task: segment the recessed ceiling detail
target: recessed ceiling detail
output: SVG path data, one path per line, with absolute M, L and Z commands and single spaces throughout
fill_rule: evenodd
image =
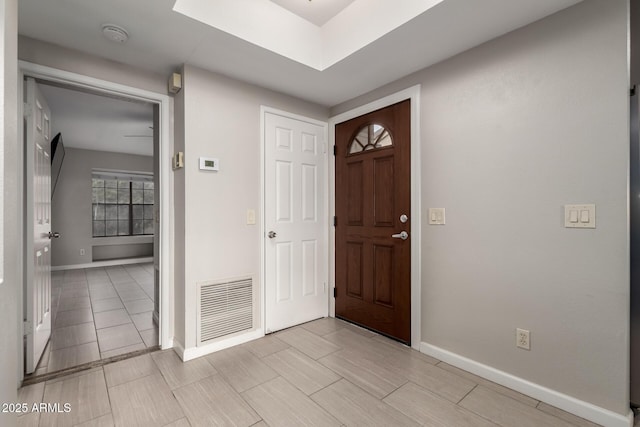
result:
M 356 0 L 317 0 L 313 1 L 295 0 L 270 0 L 291 12 L 312 23 L 319 27 L 322 26 Z
M 270 0 L 177 0 L 172 10 L 290 59 L 320 71 L 330 67 L 442 2 L 444 0 L 416 0 L 408 1 L 368 0 L 354 0 L 321 26 L 316 25 Z M 340 5 L 336 4 L 334 9 L 327 9 L 335 12 Z M 282 3 L 290 4 L 292 2 L 283 0 Z M 302 6 L 295 9 L 302 10 Z

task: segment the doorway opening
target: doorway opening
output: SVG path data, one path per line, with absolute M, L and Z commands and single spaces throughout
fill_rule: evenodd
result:
M 25 286 L 23 313 L 25 321 L 25 344 L 37 330 L 39 315 L 33 307 L 38 306 L 49 314 L 49 323 L 41 325 L 43 329 L 49 328 L 45 349 L 39 353 L 26 345 L 21 376 L 46 374 L 157 347 L 168 348 L 172 346 L 168 329 L 167 278 L 168 244 L 168 170 L 159 159 L 168 157 L 168 97 L 27 63 L 20 63 L 27 85 L 30 80 L 37 86 L 50 109 L 48 116 L 49 138 L 56 148 L 48 150 L 54 168 L 46 178 L 40 170 L 36 175 L 25 162 L 25 182 L 29 173 L 53 191 L 50 197 L 50 264 L 37 269 L 37 275 L 48 277 L 48 295 L 36 295 Z M 24 255 L 25 271 L 32 267 L 28 247 Z M 25 213 L 29 213 L 32 198 L 27 194 L 24 201 Z M 27 113 L 24 130 L 30 127 Z M 32 106 L 24 98 L 26 110 Z M 27 248 L 29 234 L 24 234 Z M 25 146 L 29 135 L 24 132 Z

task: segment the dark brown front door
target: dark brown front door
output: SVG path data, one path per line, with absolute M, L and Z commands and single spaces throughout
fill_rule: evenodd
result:
M 409 344 L 411 335 L 411 305 L 410 260 L 411 256 L 410 179 L 410 99 L 336 125 L 336 316 L 351 321 Z M 403 230 L 407 236 L 398 236 Z

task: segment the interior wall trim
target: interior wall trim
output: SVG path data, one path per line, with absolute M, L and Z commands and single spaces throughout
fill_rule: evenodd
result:
M 420 346 L 420 351 L 425 354 L 499 384 L 583 418 L 598 424 L 611 427 L 633 427 L 634 416 L 631 410 L 625 416 L 576 398 L 497 369 L 460 355 L 430 344 L 422 342 Z

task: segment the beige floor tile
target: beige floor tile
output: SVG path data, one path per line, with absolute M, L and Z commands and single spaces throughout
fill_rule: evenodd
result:
M 171 389 L 175 389 L 210 376 L 216 374 L 216 370 L 206 358 L 202 357 L 184 363 L 172 349 L 160 352 L 156 352 L 152 354 L 152 358 L 158 367 L 168 385 Z
M 346 323 L 342 321 L 335 318 L 329 317 L 320 319 L 299 325 L 303 328 L 318 335 L 323 336 L 328 334 L 339 330 L 345 328 Z
M 51 338 L 51 350 L 58 350 L 62 348 L 70 347 L 91 342 L 95 342 L 97 339 L 94 323 L 85 323 L 81 324 L 58 328 L 53 330 Z
M 163 427 L 191 427 L 191 425 L 187 419 L 188 418 L 182 418 L 182 419 L 175 421 L 169 424 L 167 424 Z
M 467 379 L 454 374 L 438 367 L 429 362 L 416 357 L 392 357 L 384 359 L 384 366 L 395 374 L 404 376 L 413 382 L 437 394 L 454 403 L 457 403 L 475 387 L 476 383 Z
M 90 297 L 91 301 L 95 303 L 95 302 L 100 301 L 106 299 L 116 298 L 120 299 L 114 287 L 110 284 L 108 285 L 92 287 L 90 289 Z
M 136 314 L 144 312 L 152 311 L 154 307 L 153 301 L 148 298 L 144 298 L 144 299 L 128 301 L 124 301 L 124 304 L 129 314 Z
M 236 391 L 241 392 L 274 378 L 277 377 L 277 373 L 252 353 L 242 347 L 236 347 L 220 351 L 207 356 L 207 360 L 211 362 L 216 369 L 229 383 Z
M 126 324 L 97 330 L 98 343 L 102 352 L 111 350 L 122 347 L 129 346 L 143 342 L 143 341 L 133 323 Z
M 334 344 L 303 328 L 298 327 L 290 329 L 277 333 L 275 336 L 313 359 L 318 359 L 341 349 Z
M 543 402 L 540 402 L 537 409 L 561 419 L 570 423 L 578 427 L 599 427 L 599 425 L 555 407 L 547 404 Z M 640 419 L 637 416 L 636 425 Z
M 60 299 L 58 304 L 58 308 L 57 308 L 59 312 L 65 311 L 74 310 L 85 308 L 91 308 L 90 298 L 87 296 L 83 297 L 67 298 Z
M 335 332 L 325 335 L 324 339 L 343 349 L 359 353 L 364 357 L 374 360 L 382 360 L 386 357 L 398 356 L 401 352 L 393 347 L 359 334 L 350 329 L 344 328 Z
M 76 426 L 77 427 L 114 427 L 114 423 L 112 413 L 107 414 L 102 416 L 85 422 Z
M 157 346 L 159 343 L 159 330 L 156 328 L 152 329 L 150 329 L 142 331 L 139 332 L 146 346 L 149 347 Z
M 293 385 L 308 395 L 312 394 L 321 389 L 337 381 L 341 378 L 329 369 L 295 349 L 291 348 L 269 355 L 262 360 Z
M 147 348 L 143 342 L 136 344 L 132 345 L 118 348 L 99 353 L 101 354 L 101 359 L 105 359 L 116 356 L 129 353 L 140 350 L 143 350 Z
M 77 288 L 67 288 L 63 287 L 60 295 L 60 299 L 74 298 L 83 297 L 89 297 L 88 286 L 85 284 L 84 286 Z
M 107 386 L 112 387 L 147 376 L 159 373 L 159 370 L 149 354 L 144 355 L 104 365 L 104 370 Z
M 97 300 L 92 300 L 92 305 L 94 314 L 106 311 L 115 310 L 125 308 L 121 301 L 119 297 L 116 296 L 115 298 L 109 298 Z
M 278 377 L 244 392 L 243 397 L 270 426 L 339 426 L 342 424 L 303 393 L 294 387 L 282 378 Z
M 229 384 L 219 375 L 215 375 L 174 390 L 174 394 L 182 407 L 191 425 L 195 427 L 222 426 L 250 426 L 262 419 L 257 414 Z
M 127 288 L 117 289 L 119 295 L 122 300 L 126 302 L 126 301 L 137 300 L 148 298 L 147 294 L 144 291 L 138 284 L 134 284 Z
M 46 381 L 46 385 L 50 385 L 73 378 L 79 377 L 85 375 L 93 374 L 99 371 L 103 376 L 104 374 L 102 366 L 93 368 L 69 374 L 59 377 Z
M 513 398 L 521 402 L 530 406 L 535 407 L 538 405 L 539 401 L 530 397 L 505 387 L 463 370 L 443 362 L 439 362 L 437 366 L 440 368 L 464 378 L 509 397 Z
M 45 386 L 44 401 L 48 403 L 70 404 L 70 413 L 41 413 L 40 426 L 72 426 L 101 416 L 110 412 L 110 405 L 105 380 L 102 371 L 70 378 Z
M 153 320 L 153 314 L 152 310 L 147 312 L 140 313 L 132 315 L 131 314 L 131 318 L 138 331 L 142 331 L 152 329 L 157 327 Z
M 82 309 L 72 310 L 60 312 L 56 314 L 56 319 L 54 324 L 54 328 L 69 326 L 84 323 L 93 322 L 93 314 L 91 308 L 84 308 Z
M 343 379 L 312 395 L 312 399 L 344 424 L 350 426 L 378 426 L 382 427 L 393 426 L 418 426 L 419 424 L 399 411 L 376 398 L 346 380 Z
M 17 424 L 16 422 L 17 427 L 38 427 L 40 418 L 40 414 L 36 412 L 31 412 L 33 413 L 26 414 L 17 418 Z
M 17 401 L 21 403 L 26 403 L 30 408 L 35 403 L 41 403 L 43 398 L 44 392 L 45 384 L 46 383 L 42 382 L 20 388 L 18 391 L 18 397 Z
M 474 390 L 465 397 L 460 403 L 461 406 L 501 426 L 538 427 L 569 427 L 573 424 L 569 423 L 516 400 L 481 386 L 477 386 Z
M 52 350 L 50 356 L 47 371 L 51 372 L 79 365 L 100 359 L 100 355 L 97 342 L 89 342 L 91 343 L 82 344 L 78 346 L 64 348 L 59 350 Z
M 322 364 L 379 399 L 383 398 L 407 382 L 407 378 L 389 371 L 385 367 L 367 359 L 362 359 L 359 354 L 342 351 L 337 353 L 333 354 L 319 360 Z
M 406 355 L 420 359 L 434 365 L 440 363 L 440 360 L 427 355 L 421 352 L 392 339 L 383 336 L 377 335 L 371 339 L 382 344 L 388 348 L 392 348 L 396 351 L 393 357 L 398 357 L 402 358 Z
M 156 427 L 165 425 L 185 417 L 181 408 L 162 376 L 159 373 L 113 387 L 108 390 L 111 399 L 112 413 L 116 426 Z
M 128 313 L 125 309 L 119 309 L 117 310 L 113 310 L 96 313 L 94 315 L 96 329 L 99 329 L 126 324 L 132 322 L 130 317 Z
M 422 425 L 429 426 L 488 427 L 496 425 L 471 412 L 413 383 L 409 382 L 385 398 L 384 402 L 392 406 L 401 412 L 410 417 Z
M 267 423 L 263 420 L 251 426 L 252 427 L 269 427 Z
M 257 356 L 257 357 L 261 358 L 288 348 L 291 346 L 275 336 L 273 334 L 248 342 L 242 346 L 247 349 Z

